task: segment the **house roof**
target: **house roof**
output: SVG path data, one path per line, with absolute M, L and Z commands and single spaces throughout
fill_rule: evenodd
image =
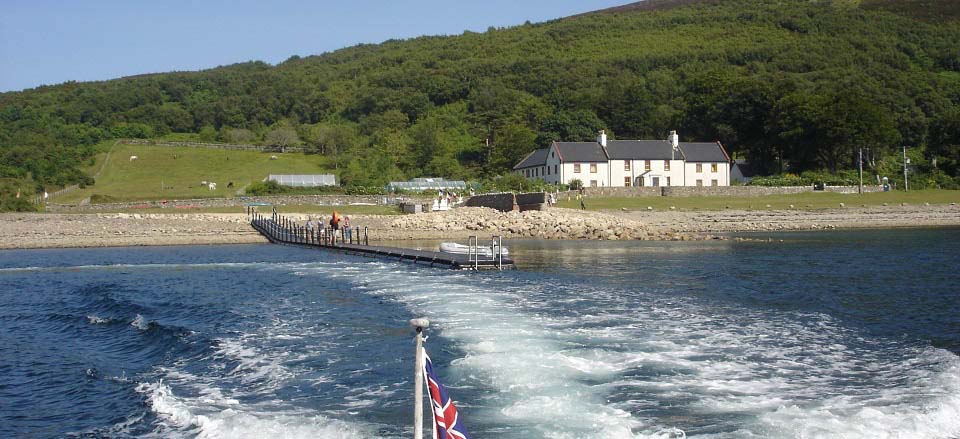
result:
M 685 157 L 687 162 L 729 162 L 730 160 L 728 155 L 722 146 L 719 142 L 680 142 L 679 146 Z
M 607 145 L 607 149 L 610 159 L 619 160 L 660 160 L 683 159 L 682 152 L 673 153 L 670 143 L 664 140 L 610 140 Z
M 514 170 L 542 166 L 546 165 L 546 160 L 549 148 L 542 148 L 533 151 L 526 156 L 526 157 L 513 167 Z
M 561 157 L 563 162 L 606 162 L 608 158 L 606 153 L 599 143 L 595 142 L 554 142 L 554 145 L 557 149 Z

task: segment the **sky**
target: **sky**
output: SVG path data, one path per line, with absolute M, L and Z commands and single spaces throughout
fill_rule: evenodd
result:
M 628 3 L 634 0 L 355 0 L 349 1 L 227 0 L 0 0 L 0 93 L 71 81 L 104 80 L 144 73 L 198 70 L 253 60 L 276 64 L 294 55 L 304 56 L 315 55 L 362 43 L 377 43 L 390 39 L 402 39 L 425 35 L 456 35 L 465 31 L 484 32 L 487 28 L 519 25 L 527 21 L 538 22 Z

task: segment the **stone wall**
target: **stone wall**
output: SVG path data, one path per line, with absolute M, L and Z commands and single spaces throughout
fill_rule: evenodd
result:
M 495 209 L 504 212 L 518 210 L 516 206 L 516 196 L 512 193 L 496 193 L 494 194 L 486 194 L 473 196 L 467 199 L 465 205 L 469 207 L 486 207 Z
M 653 187 L 647 186 L 645 187 L 590 187 L 584 188 L 584 194 L 593 197 L 624 197 L 628 198 L 641 197 L 654 197 L 661 196 L 661 187 Z
M 670 197 L 708 197 L 712 196 L 723 197 L 754 197 L 812 192 L 812 186 L 775 187 L 751 186 L 703 186 L 699 187 L 695 186 L 672 186 L 670 187 L 661 187 L 663 196 Z
M 431 199 L 427 197 L 390 197 L 382 195 L 298 195 L 294 196 L 258 196 L 225 198 L 171 200 L 159 200 L 117 203 L 75 205 L 47 204 L 45 209 L 49 212 L 84 212 L 104 210 L 118 210 L 156 208 L 184 209 L 191 208 L 234 207 L 243 207 L 250 203 L 265 203 L 273 205 L 309 205 L 336 206 L 354 204 L 385 205 L 396 205 L 401 202 L 430 203 Z
M 542 192 L 538 192 L 534 193 L 527 193 L 517 194 L 515 198 L 519 211 L 538 210 L 544 210 L 548 207 L 546 197 L 546 193 Z
M 664 197 L 674 197 L 714 196 L 723 197 L 754 197 L 815 192 L 813 186 L 768 187 L 760 186 L 708 186 L 696 187 L 673 186 L 660 188 Z M 826 186 L 822 192 L 841 193 L 858 193 L 858 186 Z M 864 193 L 882 191 L 881 186 L 868 186 L 864 185 Z
M 825 192 L 841 193 L 850 194 L 854 194 L 858 193 L 858 186 L 826 186 L 824 189 Z M 867 193 L 882 192 L 883 190 L 882 185 L 863 185 L 863 193 Z

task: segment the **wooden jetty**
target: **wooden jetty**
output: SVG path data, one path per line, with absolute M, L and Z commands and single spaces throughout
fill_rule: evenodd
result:
M 481 254 L 477 251 L 478 241 L 476 237 L 471 237 L 471 251 L 467 254 L 457 254 L 383 246 L 369 245 L 369 236 L 366 228 L 355 228 L 349 235 L 342 229 L 338 231 L 330 228 L 317 227 L 309 229 L 304 225 L 276 213 L 269 215 L 263 215 L 248 207 L 248 214 L 252 226 L 272 243 L 302 247 L 328 250 L 389 260 L 462 270 L 498 270 L 515 268 L 513 260 L 497 252 L 491 256 Z M 494 236 L 494 240 L 502 248 L 502 239 Z

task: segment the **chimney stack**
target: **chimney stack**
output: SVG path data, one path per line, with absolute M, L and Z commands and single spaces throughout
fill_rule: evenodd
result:
M 668 140 L 671 145 L 671 159 L 676 159 L 675 153 L 679 148 L 679 138 L 677 132 L 673 130 L 669 132 Z
M 600 130 L 599 133 L 597 142 L 603 147 L 607 147 L 607 135 L 606 135 L 604 130 Z

